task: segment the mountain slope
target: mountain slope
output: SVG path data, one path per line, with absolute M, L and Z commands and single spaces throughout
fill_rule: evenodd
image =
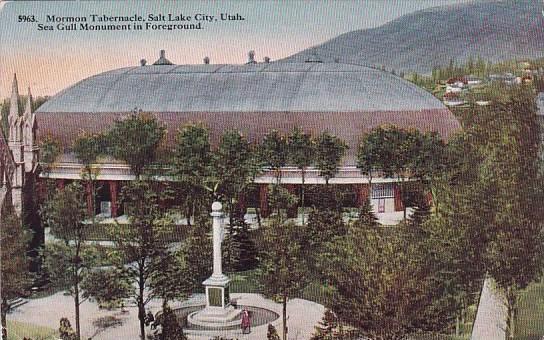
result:
M 543 11 L 544 5 L 541 0 L 508 0 L 504 1 L 483 1 L 457 5 L 431 8 L 405 15 L 377 28 L 353 31 L 343 34 L 320 45 L 313 47 L 281 60 L 282 62 L 297 61 L 304 61 L 315 56 L 324 61 L 337 61 L 377 66 L 384 65 L 388 69 L 407 71 L 429 72 L 434 66 L 447 65 L 451 57 L 458 61 L 464 61 L 471 57 L 481 56 L 486 60 L 497 61 L 518 58 L 536 58 L 544 56 L 544 18 Z

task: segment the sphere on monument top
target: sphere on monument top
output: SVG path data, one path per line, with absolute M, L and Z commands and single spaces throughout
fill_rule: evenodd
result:
M 222 207 L 222 204 L 219 202 L 217 201 L 212 203 L 212 211 L 221 211 Z

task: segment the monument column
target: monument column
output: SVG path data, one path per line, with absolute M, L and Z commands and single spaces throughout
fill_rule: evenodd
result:
M 221 241 L 222 236 L 221 225 L 222 211 L 221 213 L 222 205 L 218 202 L 214 202 L 212 205 L 212 211 L 211 215 L 213 219 L 213 272 L 212 277 L 223 279 L 222 266 L 221 246 L 222 240 Z
M 212 211 L 211 215 L 213 219 L 213 272 L 211 276 L 203 282 L 206 292 L 206 304 L 205 308 L 199 311 L 189 314 L 187 320 L 189 324 L 197 325 L 211 328 L 237 326 L 241 323 L 240 315 L 241 309 L 235 309 L 230 302 L 229 284 L 230 280 L 227 276 L 222 273 L 222 262 L 221 247 L 223 230 L 221 221 L 223 216 L 221 203 L 215 201 L 212 205 Z

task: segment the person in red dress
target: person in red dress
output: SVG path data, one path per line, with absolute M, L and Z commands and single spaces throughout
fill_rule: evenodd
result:
M 241 326 L 243 335 L 244 334 L 249 334 L 251 331 L 251 323 L 250 316 L 248 310 L 244 309 L 242 312 Z

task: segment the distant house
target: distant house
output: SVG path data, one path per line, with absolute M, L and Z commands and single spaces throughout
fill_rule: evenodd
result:
M 510 73 L 502 73 L 500 74 L 495 74 L 489 75 L 489 80 L 493 82 L 500 82 L 504 83 L 508 85 L 512 85 L 521 82 L 521 77 L 519 81 L 518 82 L 517 77 Z
M 483 81 L 482 79 L 477 77 L 473 75 L 470 75 L 466 77 L 465 78 L 468 86 L 473 86 L 481 84 Z
M 446 92 L 443 98 L 443 103 L 448 106 L 457 106 L 462 105 L 466 103 L 459 95 L 458 93 L 454 92 Z

